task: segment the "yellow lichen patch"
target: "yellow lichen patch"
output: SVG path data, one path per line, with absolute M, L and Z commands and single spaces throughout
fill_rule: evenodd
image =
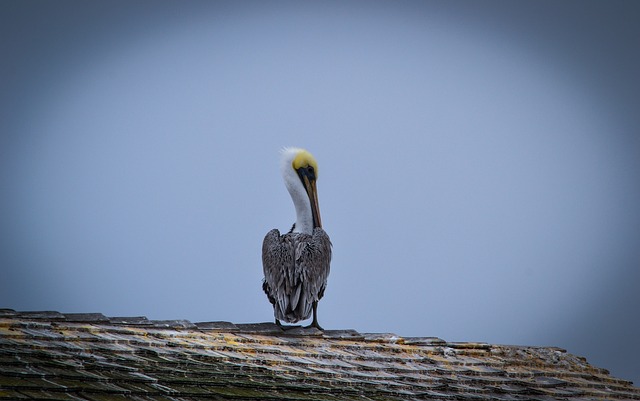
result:
M 240 338 L 234 335 L 228 334 L 224 334 L 222 335 L 222 339 L 226 344 L 226 345 L 239 347 L 243 345 L 242 344 L 239 340 L 240 340 Z
M 16 322 L 12 319 L 10 319 L 0 318 L 0 327 L 9 327 L 12 323 Z
M 253 343 L 265 346 L 271 346 L 279 343 L 274 339 L 274 337 L 273 336 L 269 336 L 257 334 L 251 334 L 251 339 L 252 343 Z
M 0 337 L 11 337 L 15 338 L 19 337 L 23 337 L 25 336 L 23 332 L 7 325 L 6 326 L 0 325 Z
M 134 335 L 137 335 L 141 337 L 148 337 L 149 334 L 147 329 L 135 327 L 125 327 L 119 330 L 130 333 Z

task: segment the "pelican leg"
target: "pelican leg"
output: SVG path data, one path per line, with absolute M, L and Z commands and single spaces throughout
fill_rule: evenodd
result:
M 324 329 L 319 325 L 317 317 L 317 310 L 318 302 L 316 301 L 315 300 L 312 304 L 313 316 L 313 320 L 311 324 L 312 325 L 307 326 L 307 328 L 315 327 L 316 328 L 323 331 Z

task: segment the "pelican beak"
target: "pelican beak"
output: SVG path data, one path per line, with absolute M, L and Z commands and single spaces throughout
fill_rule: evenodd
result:
M 320 215 L 316 184 L 316 180 L 305 176 L 303 180 L 308 196 L 309 196 L 312 213 L 314 227 L 322 227 Z
M 297 170 L 297 171 L 300 178 L 304 186 L 310 201 L 311 208 L 314 227 L 322 227 L 321 222 L 317 192 L 315 171 L 312 169 L 301 168 Z

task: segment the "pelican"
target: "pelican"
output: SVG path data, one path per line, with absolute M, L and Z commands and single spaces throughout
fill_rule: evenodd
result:
M 282 327 L 281 320 L 290 323 L 308 319 L 313 312 L 313 320 L 310 326 L 322 330 L 317 319 L 317 302 L 323 297 L 330 269 L 331 251 L 331 242 L 326 232 L 322 229 L 316 187 L 316 182 L 318 175 L 318 166 L 314 157 L 307 150 L 296 148 L 286 148 L 282 150 L 281 171 L 287 189 L 291 196 L 296 212 L 296 221 L 288 233 L 281 235 L 278 229 L 273 229 L 266 234 L 262 248 L 262 256 L 264 276 L 263 289 L 274 308 L 275 322 Z

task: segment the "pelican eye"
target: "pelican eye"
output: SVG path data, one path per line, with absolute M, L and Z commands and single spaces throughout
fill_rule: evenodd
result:
M 310 165 L 304 168 L 305 172 L 305 173 L 310 179 L 315 180 L 317 179 L 314 167 Z

